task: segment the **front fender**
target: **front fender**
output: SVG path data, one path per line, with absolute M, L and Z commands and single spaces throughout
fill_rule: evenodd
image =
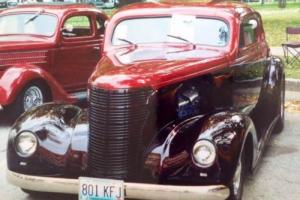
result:
M 197 140 L 203 139 L 207 139 L 213 142 L 216 146 L 218 154 L 218 161 L 224 172 L 231 174 L 235 171 L 236 164 L 243 149 L 247 138 L 251 135 L 252 148 L 253 152 L 252 152 L 250 160 L 255 162 L 257 158 L 258 141 L 255 127 L 250 117 L 242 113 L 232 112 L 221 112 L 209 117 L 207 121 L 203 125 Z
M 5 70 L 2 75 L 0 79 L 0 105 L 9 105 L 14 101 L 16 97 L 26 85 L 32 81 L 37 79 L 41 79 L 45 81 L 50 88 L 53 99 L 70 103 L 74 103 L 74 99 L 68 96 L 68 95 L 65 91 L 55 79 L 46 71 L 37 66 L 31 65 L 23 65 L 21 66 L 17 66 L 11 67 Z
M 217 114 L 202 116 L 198 116 L 179 122 L 173 122 L 168 125 L 157 135 L 149 149 L 148 157 L 146 161 L 147 168 L 149 168 L 159 176 L 163 180 L 167 182 L 184 179 L 188 184 L 207 184 L 228 183 L 232 178 L 236 165 L 237 161 L 244 146 L 248 134 L 251 134 L 253 141 L 253 147 L 257 148 L 257 139 L 255 129 L 251 119 L 244 114 L 232 112 L 222 112 Z M 205 169 L 197 167 L 192 160 L 192 149 L 196 141 L 202 139 L 211 140 L 216 145 L 217 151 L 217 159 L 214 165 L 209 168 Z M 158 167 L 154 160 L 160 158 L 159 166 Z M 257 157 L 256 152 L 252 156 Z M 250 158 L 254 160 L 255 158 Z
M 87 115 L 85 110 L 82 110 L 78 107 L 70 105 L 50 103 L 40 106 L 30 110 L 22 115 L 21 116 L 12 127 L 9 136 L 7 151 L 7 163 L 10 170 L 21 173 L 36 175 L 47 175 L 51 176 L 60 175 L 66 175 L 74 173 L 81 173 L 84 169 L 84 162 L 86 159 L 88 135 Z M 27 158 L 22 157 L 17 153 L 15 145 L 17 135 L 25 131 L 30 131 L 36 135 L 38 142 L 38 147 L 35 153 L 31 156 Z

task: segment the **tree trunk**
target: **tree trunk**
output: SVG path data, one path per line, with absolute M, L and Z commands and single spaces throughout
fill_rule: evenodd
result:
M 278 1 L 279 5 L 277 5 L 281 8 L 285 8 L 286 6 L 286 0 L 280 0 Z

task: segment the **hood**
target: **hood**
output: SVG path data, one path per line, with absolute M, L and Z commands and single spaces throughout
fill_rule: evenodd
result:
M 54 47 L 55 43 L 42 38 L 31 37 L 27 36 L 0 36 L 0 71 L 2 71 L 9 67 L 13 65 L 24 64 L 39 64 L 43 65 L 47 62 L 48 50 Z
M 12 36 L 0 36 L 0 53 L 8 53 L 12 51 L 34 50 L 36 49 L 37 50 L 50 48 L 54 46 L 54 42 L 53 40 L 49 38 L 39 37 L 16 35 Z
M 151 87 L 155 89 L 174 83 L 182 81 L 223 68 L 229 65 L 228 56 L 228 52 L 218 49 L 198 48 L 194 49 L 188 45 L 183 46 L 161 47 L 136 47 L 132 46 L 128 48 L 121 48 L 113 50 L 105 54 L 98 64 L 89 81 L 92 86 L 109 89 L 123 89 L 145 87 Z

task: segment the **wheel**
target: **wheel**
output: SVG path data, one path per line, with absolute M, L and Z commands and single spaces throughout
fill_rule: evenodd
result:
M 234 173 L 233 178 L 230 184 L 229 183 L 230 193 L 229 200 L 241 200 L 243 195 L 243 189 L 245 177 L 246 172 L 246 168 L 245 151 L 243 150 L 242 154 L 239 159 L 236 169 Z
M 17 97 L 14 103 L 11 105 L 10 110 L 11 117 L 14 118 L 18 117 L 19 115 L 33 107 L 41 105 L 46 102 L 50 101 L 50 94 L 47 92 L 49 91 L 47 87 L 43 84 L 39 83 L 31 83 L 26 86 Z
M 278 112 L 279 118 L 276 124 L 275 129 L 275 133 L 281 133 L 284 127 L 285 111 L 285 80 L 285 75 L 283 75 L 282 81 L 280 89 L 280 93 L 278 101 Z

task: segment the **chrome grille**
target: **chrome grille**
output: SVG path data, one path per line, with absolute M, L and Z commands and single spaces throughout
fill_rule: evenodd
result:
M 148 98 L 151 94 L 151 90 L 139 89 L 141 90 L 125 90 L 109 91 L 100 89 L 92 88 L 90 94 L 90 103 L 89 116 L 90 128 L 89 145 L 88 166 L 90 174 L 97 177 L 119 179 L 126 180 L 136 175 L 138 171 L 138 166 L 142 153 L 143 131 L 149 112 L 147 104 Z

